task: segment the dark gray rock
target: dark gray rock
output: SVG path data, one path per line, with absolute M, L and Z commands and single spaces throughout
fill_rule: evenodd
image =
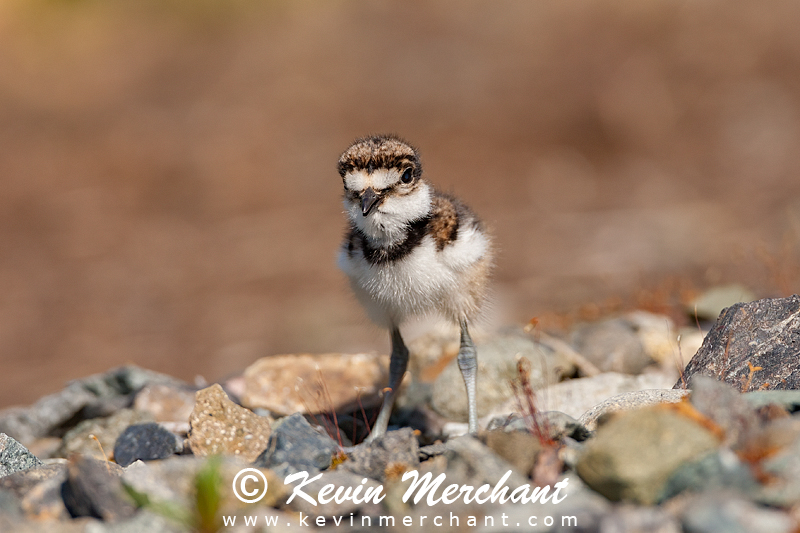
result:
M 124 492 L 120 477 L 122 470 L 118 465 L 77 456 L 69 462 L 67 479 L 62 486 L 62 495 L 65 506 L 72 517 L 93 517 L 108 521 L 114 521 L 132 516 L 136 510 L 131 501 Z
M 0 433 L 0 478 L 10 474 L 39 466 L 43 464 L 39 459 L 32 454 L 23 446 L 13 438 L 3 433 Z
M 370 443 L 363 443 L 353 448 L 348 454 L 348 460 L 341 464 L 337 469 L 351 472 L 383 482 L 386 478 L 387 467 L 393 471 L 416 469 L 419 465 L 419 449 L 417 440 L 412 429 L 407 428 L 394 431 L 390 431 Z
M 800 296 L 795 295 L 787 298 L 764 299 L 748 303 L 738 303 L 723 310 L 716 323 L 705 339 L 700 349 L 689 362 L 684 371 L 684 378 L 688 379 L 697 374 L 706 375 L 728 383 L 743 392 L 765 389 L 800 389 Z M 682 386 L 680 380 L 674 388 Z M 750 371 L 758 366 L 760 370 Z
M 146 460 L 164 459 L 182 450 L 182 444 L 178 437 L 158 424 L 153 422 L 149 423 L 133 425 L 126 428 L 118 438 L 114 447 L 114 456 L 117 463 L 124 467 L 139 459 Z
M 253 464 L 258 467 L 274 469 L 281 477 L 300 471 L 316 472 L 329 468 L 332 463 L 332 459 L 338 448 L 338 444 L 319 428 L 312 427 L 301 414 L 297 413 L 280 420 L 274 424 L 266 449 L 257 458 Z

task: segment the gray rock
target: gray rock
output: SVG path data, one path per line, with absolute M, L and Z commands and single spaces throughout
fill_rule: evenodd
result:
M 346 471 L 338 469 L 322 473 L 322 477 L 303 486 L 303 492 L 316 501 L 317 506 L 298 496 L 286 499 L 288 508 L 294 511 L 314 516 L 338 517 L 342 516 L 346 517 L 353 513 L 364 515 L 376 515 L 380 514 L 381 505 L 375 503 L 371 500 L 361 503 L 356 503 L 349 499 L 340 503 L 333 501 L 324 503 L 319 500 L 319 493 L 322 488 L 330 484 L 337 488 L 341 486 L 343 491 L 349 490 L 355 490 L 359 487 L 363 487 L 360 494 L 362 498 L 368 491 L 374 491 L 380 488 L 384 494 L 381 484 L 374 480 Z M 318 474 L 309 472 L 309 480 Z M 297 480 L 290 489 L 303 481 Z M 334 496 L 335 492 L 331 492 L 328 497 Z
M 42 465 L 43 463 L 16 440 L 6 434 L 0 433 L 0 478 L 16 472 L 22 471 Z
M 182 383 L 178 380 L 166 375 L 129 365 L 71 382 L 63 390 L 40 399 L 32 406 L 25 408 L 13 408 L 0 411 L 0 430 L 25 444 L 29 444 L 38 438 L 49 436 L 62 436 L 68 429 L 82 420 L 109 415 L 121 408 L 129 406 L 133 399 L 134 393 L 149 383 Z
M 707 375 L 728 383 L 743 392 L 765 389 L 800 389 L 800 300 L 800 296 L 796 295 L 787 298 L 764 299 L 748 303 L 738 303 L 724 310 L 705 339 L 702 346 L 686 367 L 684 375 L 687 380 L 696 374 Z M 675 387 L 680 387 L 680 381 Z
M 778 510 L 765 508 L 731 494 L 717 493 L 694 498 L 682 515 L 683 529 L 686 533 L 789 533 L 795 531 L 796 525 L 793 519 L 786 513 Z
M 15 473 L 0 479 L 0 489 L 14 495 L 24 513 L 27 518 L 40 521 L 68 519 L 70 516 L 62 500 L 61 491 L 62 485 L 67 477 L 67 465 L 47 465 Z
M 620 411 L 625 411 L 665 403 L 677 403 L 690 393 L 690 391 L 679 389 L 654 389 L 650 390 L 643 390 L 620 394 L 602 402 L 585 413 L 578 419 L 578 423 L 590 431 L 594 431 L 600 418 L 608 414 Z
M 182 450 L 182 444 L 178 437 L 158 424 L 152 422 L 134 425 L 127 427 L 118 438 L 114 447 L 114 456 L 117 463 L 124 467 L 129 465 L 138 460 L 149 460 L 164 459 Z
M 695 461 L 685 463 L 679 466 L 668 480 L 659 499 L 668 499 L 685 491 L 696 493 L 712 491 L 730 491 L 745 495 L 754 495 L 758 490 L 759 486 L 749 466 L 745 464 L 729 449 L 724 447 L 713 451 Z
M 604 533 L 632 533 L 636 532 L 659 533 L 682 533 L 682 529 L 678 520 L 659 507 L 643 507 L 625 504 L 618 506 L 599 521 L 600 531 Z
M 493 485 L 511 469 L 511 475 L 508 479 L 507 484 L 513 487 L 525 484 L 529 482 L 526 476 L 515 470 L 512 465 L 497 455 L 488 447 L 472 436 L 466 435 L 451 440 L 446 443 L 447 449 L 443 455 L 447 461 L 447 467 L 448 483 L 457 482 L 450 479 L 462 480 L 466 483 L 477 486 L 487 483 Z
M 418 443 L 413 431 L 409 427 L 394 431 L 390 431 L 370 443 L 362 443 L 348 452 L 348 460 L 341 464 L 337 469 L 346 471 L 380 481 L 386 480 L 386 471 L 413 470 L 419 466 L 419 450 Z
M 613 318 L 593 323 L 585 324 L 576 329 L 572 335 L 572 343 L 576 350 L 595 365 L 602 371 L 611 371 L 629 374 L 638 374 L 647 366 L 654 362 L 645 351 L 634 324 L 625 318 Z
M 154 420 L 151 414 L 130 409 L 122 409 L 108 417 L 85 420 L 81 422 L 65 434 L 56 456 L 65 458 L 77 453 L 101 460 L 105 460 L 103 453 L 112 454 L 117 439 L 128 426 L 145 422 Z M 97 442 L 90 436 L 96 436 Z
M 574 375 L 575 366 L 567 357 L 548 346 L 537 342 L 522 334 L 506 334 L 494 338 L 477 346 L 478 356 L 478 415 L 484 416 L 514 396 L 509 382 L 518 379 L 517 361 L 519 356 L 527 358 L 531 364 L 530 381 L 536 391 L 560 380 L 562 376 Z M 451 420 L 467 421 L 466 389 L 456 360 L 454 359 L 439 375 L 434 383 L 432 398 L 432 407 L 441 415 Z
M 755 410 L 736 389 L 729 385 L 706 376 L 696 375 L 688 382 L 692 390 L 691 397 L 691 404 L 701 413 L 714 422 L 725 436 L 724 443 L 736 449 L 740 448 L 744 442 L 760 429 L 761 424 Z
M 582 441 L 590 436 L 590 432 L 574 418 L 564 413 L 557 411 L 546 411 L 538 415 L 539 427 L 545 431 L 545 436 L 557 442 L 566 436 L 577 441 Z M 531 432 L 531 419 L 516 412 L 507 416 L 494 418 L 487 425 L 487 431 L 501 430 L 505 432 Z
M 311 426 L 301 414 L 297 413 L 279 420 L 274 426 L 268 442 L 267 448 L 260 454 L 254 462 L 254 466 L 273 469 L 282 476 L 301 471 L 315 472 L 329 468 L 332 462 L 332 458 L 338 449 L 338 444 L 320 429 Z
M 108 521 L 114 521 L 132 516 L 136 510 L 127 496 L 124 492 L 120 478 L 122 471 L 120 467 L 114 464 L 78 456 L 69 462 L 67 481 L 62 485 L 62 495 L 65 505 L 71 516 L 76 517 L 93 517 Z
M 695 460 L 718 446 L 720 441 L 714 434 L 693 420 L 670 409 L 656 406 L 622 413 L 598 428 L 596 436 L 585 443 L 583 451 L 579 457 L 576 470 L 587 485 L 612 500 L 625 500 L 648 504 L 657 502 L 672 473 L 684 463 Z

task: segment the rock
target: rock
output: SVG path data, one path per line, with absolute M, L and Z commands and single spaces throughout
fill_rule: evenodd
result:
M 641 507 L 628 504 L 622 504 L 606 515 L 599 521 L 599 530 L 605 533 L 631 533 L 636 532 L 659 533 L 682 533 L 682 529 L 678 520 L 659 507 Z
M 120 467 L 113 464 L 79 456 L 75 456 L 69 463 L 67 479 L 62 488 L 62 494 L 65 506 L 73 517 L 94 517 L 109 521 L 113 521 L 132 516 L 136 509 L 124 492 L 119 475 L 123 472 Z
M 153 422 L 149 423 L 132 425 L 125 429 L 116 441 L 114 448 L 114 456 L 117 463 L 124 467 L 129 465 L 138 460 L 146 461 L 166 458 L 181 451 L 182 443 L 177 436 L 158 424 Z
M 341 464 L 337 469 L 351 472 L 358 475 L 381 481 L 385 481 L 387 471 L 393 472 L 411 470 L 419 467 L 419 448 L 417 440 L 412 429 L 407 428 L 394 431 L 390 431 L 370 443 L 363 443 L 355 447 L 347 453 L 348 460 Z
M 327 469 L 331 466 L 333 456 L 339 448 L 337 443 L 326 434 L 318 428 L 312 427 L 304 417 L 298 413 L 282 419 L 276 423 L 265 450 L 260 454 L 254 462 L 254 466 L 265 468 L 270 468 L 283 477 L 289 474 L 301 471 L 316 472 Z
M 799 421 L 792 419 L 784 419 L 771 421 L 756 439 L 751 439 L 739 454 L 750 460 L 752 466 L 756 468 L 765 481 L 758 494 L 754 499 L 761 503 L 788 508 L 800 504 L 800 434 Z
M 716 493 L 693 498 L 682 516 L 683 530 L 688 533 L 788 533 L 796 531 L 796 523 L 789 514 L 778 510 L 760 507 L 749 501 L 724 493 Z
M 702 346 L 686 367 L 684 375 L 687 380 L 697 374 L 707 375 L 729 383 L 742 392 L 766 389 L 800 389 L 800 359 L 798 355 L 798 343 L 800 339 L 800 296 L 795 295 L 787 298 L 764 299 L 753 302 L 736 304 L 724 310 L 705 339 Z M 681 387 L 680 381 L 674 388 Z
M 129 518 L 110 523 L 98 522 L 87 525 L 84 533 L 184 533 L 188 529 L 177 524 L 173 521 L 157 513 L 145 510 L 141 510 Z
M 769 405 L 777 405 L 782 407 L 790 413 L 795 413 L 800 410 L 800 390 L 764 390 L 762 391 L 755 391 L 746 393 L 742 396 L 753 408 L 757 409 Z
M 576 471 L 590 487 L 613 501 L 626 500 L 647 504 L 655 503 L 659 498 L 670 476 L 683 463 L 694 460 L 717 447 L 720 441 L 713 433 L 694 421 L 667 407 L 657 406 L 619 414 L 607 423 L 598 428 L 597 435 L 585 443 L 583 452 L 578 459 Z
M 654 362 L 645 351 L 641 341 L 633 324 L 625 318 L 612 318 L 593 323 L 585 324 L 574 331 L 571 338 L 572 343 L 577 351 L 602 371 L 611 371 L 628 374 L 639 374 L 647 366 Z
M 356 503 L 349 499 L 338 503 L 334 500 L 324 503 L 319 500 L 319 491 L 325 486 L 331 483 L 335 487 L 343 487 L 343 491 L 349 489 L 354 490 L 358 487 L 362 487 L 361 497 L 369 491 L 373 492 L 382 486 L 377 481 L 346 471 L 338 469 L 322 473 L 322 477 L 305 485 L 303 491 L 317 502 L 316 506 L 298 496 L 293 498 L 287 498 L 287 507 L 291 510 L 313 516 L 340 517 L 347 517 L 352 513 L 363 515 L 380 515 L 381 505 L 374 503 L 372 499 L 363 503 Z M 290 491 L 303 480 L 299 480 L 289 487 Z M 309 479 L 318 474 L 309 472 Z M 330 498 L 336 493 L 329 493 Z M 382 490 L 381 494 L 386 494 Z
M 151 414 L 131 409 L 122 409 L 109 417 L 92 419 L 83 421 L 65 434 L 57 454 L 58 457 L 68 457 L 72 454 L 79 453 L 100 460 L 106 460 L 103 451 L 107 454 L 108 458 L 113 458 L 115 444 L 118 438 L 127 427 L 136 424 L 153 421 Z M 96 436 L 97 442 L 90 436 Z
M 60 465 L 46 465 L 14 473 L 0 479 L 0 490 L 4 490 L 14 494 L 21 510 L 27 518 L 39 521 L 68 519 L 70 516 L 64 504 L 61 494 L 62 486 L 67 477 L 67 466 Z
M 110 415 L 119 409 L 130 405 L 134 393 L 149 383 L 182 383 L 178 380 L 163 374 L 128 365 L 72 382 L 63 390 L 40 399 L 32 407 L 7 409 L 0 412 L 0 432 L 4 432 L 25 444 L 32 443 L 35 439 L 49 436 L 61 436 L 69 429 L 82 420 Z
M 544 435 L 554 441 L 559 441 L 566 436 L 581 442 L 590 436 L 590 432 L 574 418 L 564 413 L 556 411 L 547 411 L 539 414 L 537 419 L 540 428 L 544 430 Z M 487 427 L 487 431 L 500 430 L 504 432 L 523 432 L 530 433 L 532 428 L 530 419 L 517 413 L 504 417 L 498 417 L 490 421 Z
M 686 305 L 686 310 L 691 316 L 695 316 L 701 320 L 715 320 L 725 308 L 730 307 L 741 302 L 750 302 L 756 299 L 755 295 L 748 289 L 739 284 L 732 284 L 712 288 L 707 290 Z
M 488 447 L 472 436 L 466 435 L 447 442 L 443 456 L 447 461 L 447 475 L 448 483 L 454 483 L 460 480 L 471 485 L 477 486 L 487 483 L 493 486 L 511 469 L 511 474 L 506 483 L 513 488 L 530 482 L 524 474 L 514 469 L 513 465 L 498 456 Z
M 602 402 L 585 413 L 578 419 L 578 423 L 590 431 L 594 431 L 600 418 L 608 414 L 620 411 L 626 411 L 664 403 L 678 403 L 691 391 L 679 389 L 651 389 L 649 390 L 642 390 L 620 394 Z
M 195 390 L 188 387 L 173 384 L 156 383 L 147 385 L 137 393 L 134 402 L 134 409 L 151 414 L 155 422 L 188 422 L 195 404 Z
M 724 447 L 707 454 L 694 461 L 681 464 L 670 477 L 661 494 L 662 499 L 668 499 L 685 491 L 695 493 L 729 491 L 745 495 L 752 495 L 756 493 L 759 487 L 749 466 L 743 463 L 730 449 Z
M 247 462 L 253 461 L 266 447 L 271 433 L 270 418 L 261 417 L 249 410 L 233 403 L 218 384 L 196 392 L 196 403 L 190 419 L 191 428 L 188 440 L 194 455 L 203 456 L 220 454 L 236 456 Z
M 637 376 L 608 372 L 596 376 L 567 380 L 536 391 L 536 402 L 537 408 L 543 411 L 557 411 L 562 412 L 574 418 L 578 418 L 605 400 L 623 393 L 649 389 L 669 389 L 674 382 L 674 375 L 659 372 L 647 373 Z M 517 400 L 513 398 L 495 410 L 491 417 L 506 416 L 510 413 L 518 411 L 519 407 Z
M 270 356 L 259 359 L 244 371 L 245 387 L 241 404 L 251 409 L 262 408 L 279 414 L 348 412 L 360 409 L 359 400 L 366 409 L 380 404 L 380 392 L 388 381 L 388 357 L 369 354 L 305 354 Z
M 126 468 L 121 478 L 124 486 L 140 495 L 145 495 L 152 505 L 190 510 L 197 506 L 195 493 L 198 473 L 210 467 L 209 462 L 216 460 L 186 455 L 172 457 L 162 460 L 145 463 L 138 460 Z M 241 508 L 243 504 L 233 494 L 232 487 L 234 478 L 245 466 L 238 460 L 231 457 L 223 457 L 219 466 L 220 482 L 220 492 L 222 497 L 220 513 L 230 513 Z M 259 469 L 266 476 L 268 488 L 267 493 L 258 503 L 259 506 L 276 506 L 285 502 L 290 488 L 275 473 L 266 469 Z M 245 504 L 245 509 L 250 512 L 255 504 Z
M 533 387 L 538 390 L 558 381 L 562 376 L 575 374 L 575 367 L 566 357 L 543 344 L 537 343 L 523 334 L 504 334 L 477 346 L 478 356 L 478 415 L 484 416 L 514 397 L 510 382 L 519 378 L 517 367 L 518 357 L 526 357 L 531 364 L 530 380 Z M 442 372 L 433 385 L 432 406 L 440 415 L 452 420 L 467 421 L 467 409 L 466 390 L 460 370 L 455 359 Z
M 23 446 L 13 438 L 3 433 L 0 433 L 0 478 L 21 471 L 40 466 L 43 464 L 37 457 L 32 454 Z
M 761 422 L 755 410 L 736 389 L 727 384 L 706 376 L 696 375 L 690 380 L 691 394 L 691 404 L 699 412 L 715 424 L 724 436 L 724 444 L 738 450 L 745 441 L 760 430 Z
M 671 368 L 675 368 L 679 350 L 674 322 L 670 317 L 638 310 L 626 314 L 623 318 L 629 323 L 637 336 L 647 357 L 651 360 Z
M 535 464 L 537 455 L 542 450 L 542 444 L 538 437 L 529 433 L 517 431 L 507 432 L 500 429 L 482 434 L 482 439 L 487 447 L 499 457 L 508 462 L 516 471 L 526 475 L 530 475 Z

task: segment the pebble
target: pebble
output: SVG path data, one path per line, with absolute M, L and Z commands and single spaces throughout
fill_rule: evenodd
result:
M 338 444 L 321 429 L 311 426 L 301 414 L 297 413 L 279 420 L 274 427 L 267 446 L 254 462 L 254 466 L 272 469 L 281 476 L 301 471 L 315 472 L 327 469 L 331 466 L 333 457 L 339 448 Z
M 67 478 L 67 466 L 62 464 L 56 465 L 46 465 L 14 473 L 0 479 L 0 490 L 7 491 L 15 496 L 16 503 L 27 518 L 38 521 L 58 520 L 71 518 L 63 502 L 61 492 L 63 483 Z
M 419 448 L 417 440 L 411 427 L 394 431 L 390 431 L 371 442 L 360 444 L 347 453 L 348 460 L 341 464 L 338 469 L 346 471 L 380 481 L 385 481 L 388 472 L 415 470 L 419 465 Z
M 93 517 L 108 521 L 113 521 L 132 516 L 136 510 L 128 497 L 124 492 L 120 478 L 122 470 L 118 465 L 76 455 L 69 463 L 67 480 L 63 484 L 62 494 L 65 506 L 72 517 Z
M 114 457 L 116 462 L 123 467 L 127 466 L 138 460 L 152 460 L 163 459 L 181 451 L 182 443 L 177 436 L 157 423 L 149 423 L 132 425 L 126 428 L 115 442 L 114 449 Z
M 244 390 L 241 400 L 243 405 L 251 409 L 262 408 L 278 414 L 348 412 L 380 405 L 380 392 L 388 381 L 388 357 L 371 354 L 345 354 L 333 353 L 316 355 L 306 354 L 280 355 L 261 358 L 247 368 L 244 373 Z
M 196 403 L 190 418 L 190 430 L 188 440 L 192 451 L 195 455 L 204 456 L 221 454 L 236 456 L 247 462 L 253 461 L 266 448 L 271 432 L 271 419 L 259 416 L 251 411 L 232 402 L 219 384 L 215 384 L 196 393 Z
M 155 383 L 147 385 L 136 394 L 133 407 L 139 411 L 149 413 L 155 422 L 176 422 L 187 423 L 191 415 L 195 404 L 195 390 L 188 387 L 174 384 Z
M 693 460 L 718 447 L 719 441 L 717 436 L 693 420 L 663 405 L 621 413 L 597 429 L 597 435 L 585 443 L 583 452 L 578 459 L 576 471 L 590 487 L 613 501 L 623 500 L 647 504 L 652 504 L 658 501 L 671 474 L 683 463 Z

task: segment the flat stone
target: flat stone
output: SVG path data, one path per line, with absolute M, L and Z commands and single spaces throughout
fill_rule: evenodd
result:
M 121 466 L 125 467 L 137 460 L 154 460 L 167 458 L 181 450 L 182 444 L 178 437 L 158 424 L 151 422 L 150 423 L 131 425 L 124 430 L 115 443 L 114 450 L 115 461 Z
M 132 516 L 136 510 L 124 491 L 120 480 L 121 468 L 117 465 L 79 456 L 75 456 L 69 463 L 67 479 L 63 486 L 62 495 L 66 506 L 72 517 L 93 517 L 108 521 L 113 521 Z
M 413 431 L 409 427 L 394 431 L 390 431 L 369 443 L 363 443 L 355 447 L 347 453 L 348 459 L 337 468 L 380 481 L 386 480 L 386 471 L 413 470 L 419 466 L 419 446 Z
M 380 405 L 380 392 L 388 382 L 388 357 L 371 354 L 332 354 L 299 354 L 270 356 L 259 359 L 244 371 L 245 387 L 241 400 L 243 405 L 251 409 L 262 408 L 279 414 L 347 412 L 360 409 L 359 402 L 366 408 Z
M 536 342 L 523 333 L 509 333 L 495 337 L 477 346 L 478 360 L 478 383 L 477 400 L 478 416 L 483 417 L 515 397 L 510 383 L 519 377 L 517 366 L 519 356 L 526 358 L 530 363 L 530 380 L 532 386 L 536 391 L 559 381 L 562 376 L 574 375 L 576 366 L 562 353 L 545 344 Z M 452 360 L 437 378 L 433 385 L 432 407 L 445 418 L 456 421 L 467 421 L 467 401 L 465 385 L 456 360 Z
M 40 466 L 43 464 L 39 459 L 32 454 L 23 446 L 13 438 L 3 433 L 0 433 L 0 478 L 21 471 Z
M 66 458 L 76 453 L 91 457 L 98 460 L 103 460 L 114 457 L 114 449 L 116 441 L 126 428 L 132 425 L 152 421 L 153 417 L 148 413 L 131 409 L 123 409 L 106 418 L 95 418 L 83 421 L 65 434 L 56 456 Z M 96 436 L 97 441 L 90 436 Z
M 728 383 L 743 392 L 768 389 L 793 390 L 800 389 L 800 308 L 800 296 L 795 295 L 787 298 L 764 299 L 748 303 L 739 303 L 725 309 L 705 339 L 700 349 L 685 368 L 684 375 L 687 380 L 697 374 L 709 376 Z M 674 388 L 682 386 L 679 381 Z
M 191 427 L 188 440 L 193 453 L 200 456 L 215 455 L 219 454 L 236 456 L 250 463 L 266 448 L 271 432 L 271 419 L 257 415 L 251 411 L 232 402 L 219 384 L 215 384 L 210 387 L 198 391 L 196 395 L 196 403 L 190 419 Z
M 333 457 L 339 447 L 333 439 L 318 428 L 312 427 L 300 413 L 281 419 L 276 423 L 265 450 L 260 454 L 254 462 L 254 466 L 273 469 L 282 476 L 301 471 L 315 472 L 329 468 Z
M 576 470 L 583 480 L 592 488 L 613 501 L 625 500 L 647 504 L 657 502 L 669 478 L 678 467 L 685 463 L 696 459 L 719 446 L 719 439 L 710 431 L 693 420 L 661 405 L 623 413 L 598 428 L 596 436 L 585 443 L 583 451 L 578 459 Z
M 620 394 L 606 400 L 597 405 L 582 415 L 577 421 L 589 431 L 594 431 L 600 418 L 608 414 L 621 411 L 628 411 L 644 407 L 667 403 L 676 403 L 682 401 L 685 396 L 690 395 L 690 391 L 681 389 L 652 389 L 648 390 L 642 390 Z

